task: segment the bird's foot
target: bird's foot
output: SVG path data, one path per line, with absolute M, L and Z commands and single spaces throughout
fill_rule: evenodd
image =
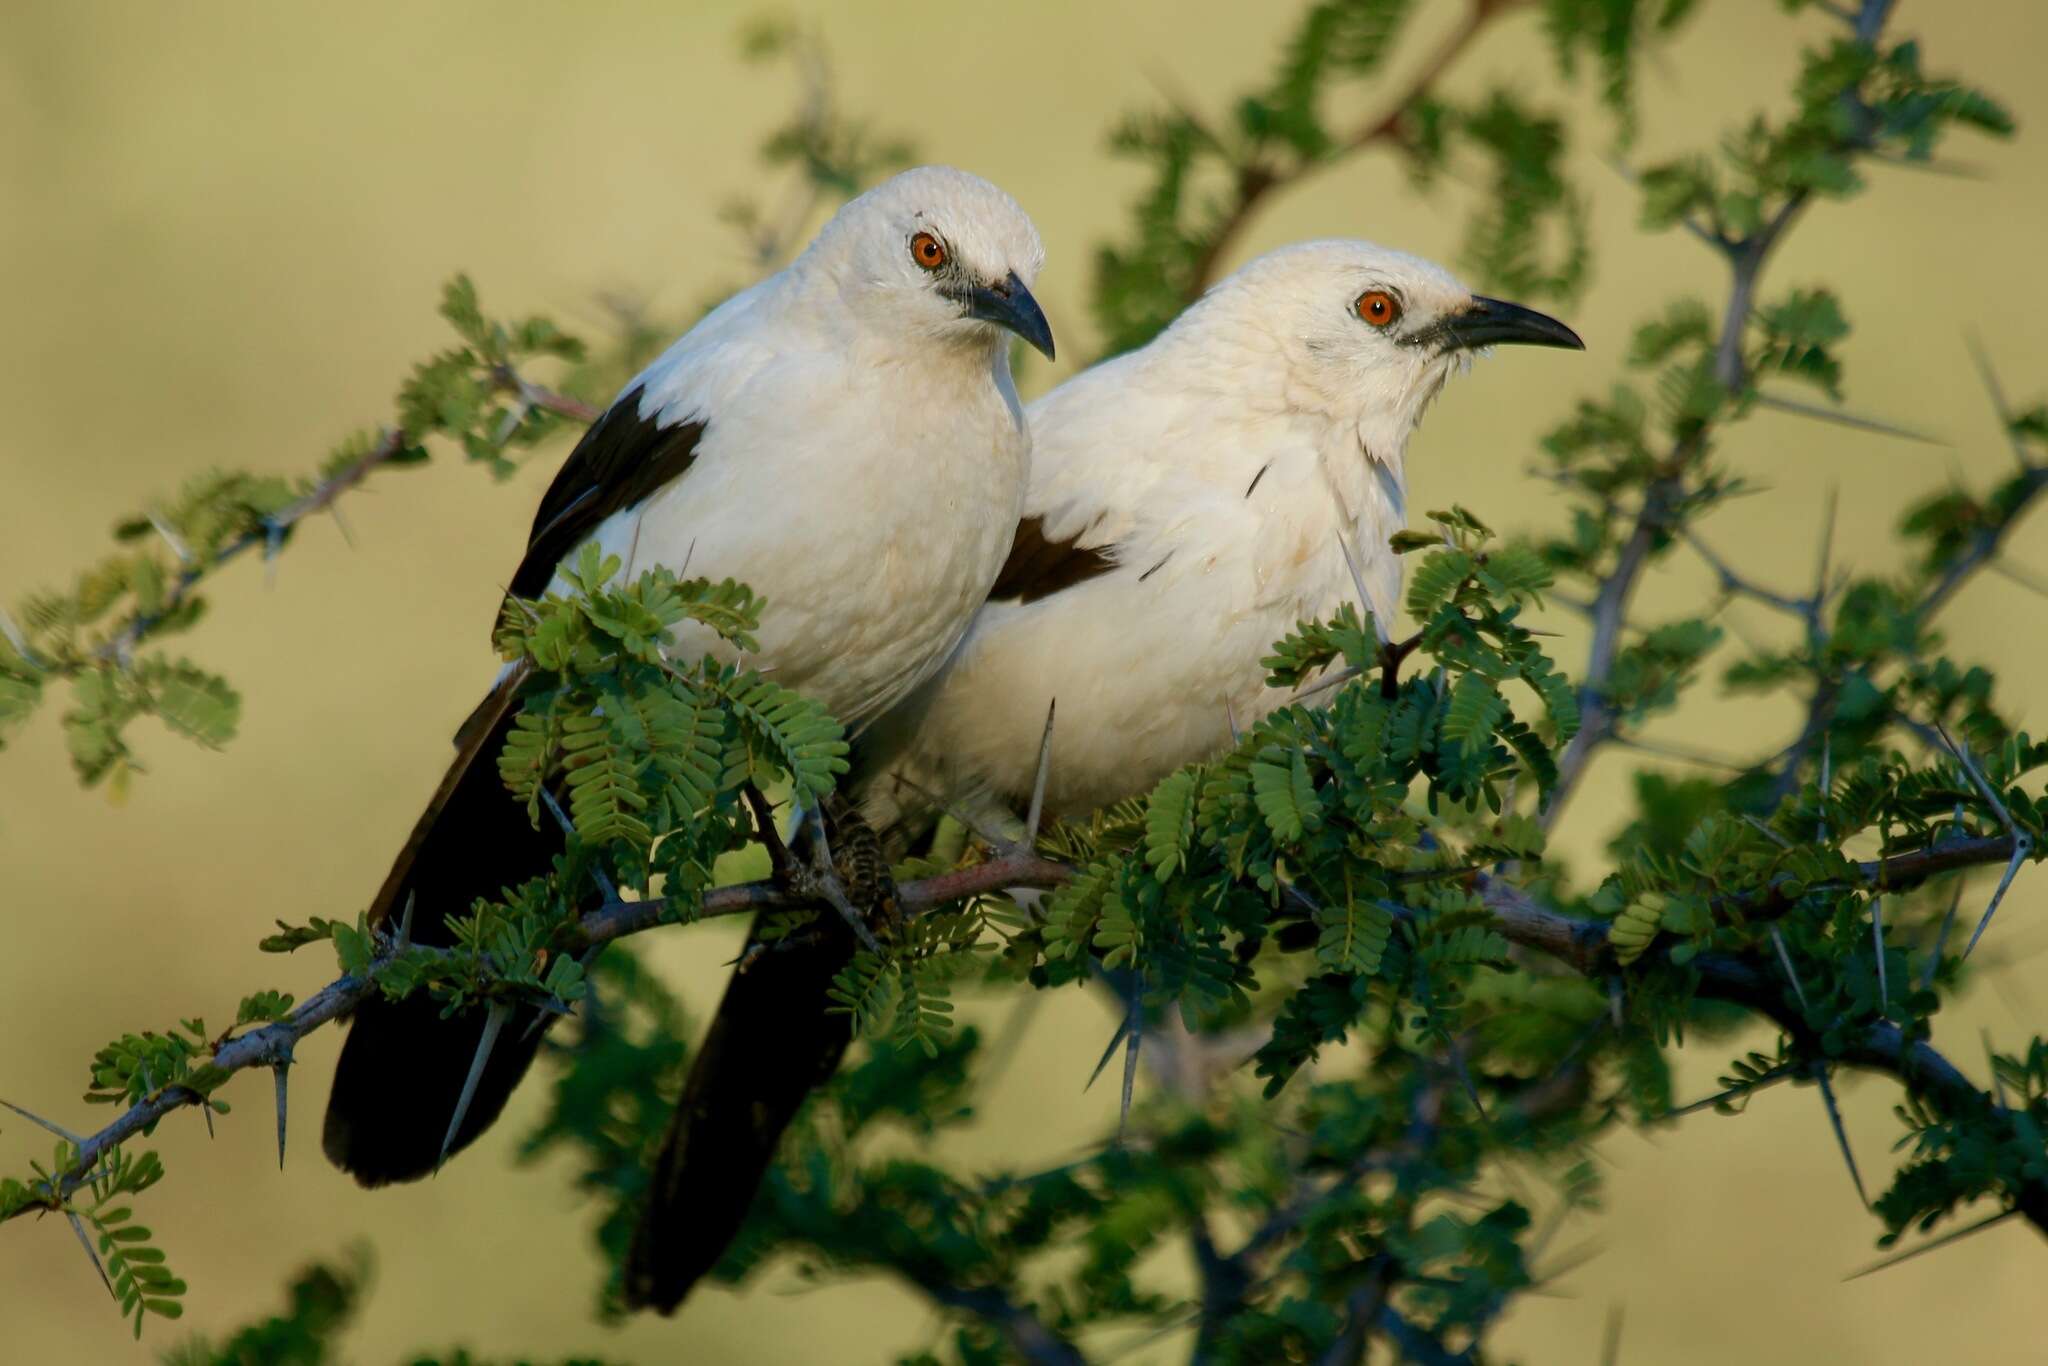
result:
M 841 883 L 848 901 L 872 930 L 887 940 L 901 924 L 902 912 L 898 892 L 878 834 L 855 807 L 836 796 L 827 800 L 826 811 L 832 834 L 833 871 Z

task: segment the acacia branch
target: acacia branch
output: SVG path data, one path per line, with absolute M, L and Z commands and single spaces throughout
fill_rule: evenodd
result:
M 407 435 L 399 429 L 386 429 L 372 449 L 321 481 L 314 488 L 211 556 L 197 562 L 180 553 L 187 562 L 177 578 L 166 588 L 160 605 L 153 611 L 137 610 L 92 656 L 100 662 L 127 665 L 134 651 L 155 628 L 185 607 L 193 590 L 227 562 L 255 547 L 264 547 L 266 559 L 273 556 L 291 530 L 309 515 L 332 508 L 341 495 L 359 486 L 377 468 L 397 457 L 408 445 Z
M 1087 1360 L 1075 1345 L 1054 1331 L 1030 1309 L 1018 1303 L 999 1287 L 962 1287 L 913 1276 L 910 1282 L 941 1306 L 977 1315 L 997 1327 L 1020 1358 L 1034 1366 L 1087 1366 Z
M 1915 609 L 1916 619 L 1925 624 L 1948 602 L 1974 572 L 1988 564 L 1995 558 L 2008 535 L 2048 485 L 2048 465 L 2030 464 L 2022 471 L 2019 496 L 1992 521 L 1977 528 L 1967 545 L 1948 566 Z
M 1580 685 L 1581 728 L 1558 759 L 1558 777 L 1538 819 L 1546 832 L 1555 826 L 1595 751 L 1614 735 L 1615 714 L 1606 697 L 1630 603 L 1651 556 L 1675 530 L 1673 514 L 1686 498 L 1688 474 L 1707 448 L 1708 427 L 1704 424 L 1681 435 L 1647 487 L 1634 523 L 1610 573 L 1602 579 L 1592 609 L 1594 631 Z M 1732 277 L 1714 355 L 1714 375 L 1728 395 L 1738 394 L 1749 381 L 1742 346 L 1762 272 L 1775 249 L 1810 200 L 1807 189 L 1793 190 L 1764 224 L 1744 240 L 1718 244 L 1729 261 Z M 1857 42 L 1874 45 L 1891 8 L 1891 0 L 1864 0 L 1856 19 Z M 1870 140 L 1866 130 L 1852 132 L 1839 147 L 1845 154 L 1865 150 Z M 1851 127 L 1861 130 L 1867 113 L 1851 91 Z
M 139 646 L 155 629 L 185 608 L 195 590 L 226 563 L 260 546 L 266 560 L 276 555 L 296 525 L 315 514 L 336 509 L 337 501 L 414 444 L 416 438 L 401 428 L 386 429 L 369 451 L 325 477 L 294 501 L 263 519 L 259 524 L 204 559 L 194 559 L 163 529 L 185 564 L 153 610 L 135 610 L 89 657 L 101 663 L 127 666 Z M 530 383 L 509 366 L 495 366 L 490 375 L 499 388 L 516 394 L 522 405 L 586 424 L 594 422 L 601 410 L 569 396 Z M 57 672 L 76 673 L 82 665 Z
M 1376 144 L 1400 142 L 1403 124 L 1417 106 L 1430 97 L 1437 84 L 1484 29 L 1501 16 L 1526 5 L 1530 0 L 1472 0 L 1457 28 L 1385 112 L 1365 122 L 1330 151 L 1283 168 L 1254 160 L 1238 166 L 1235 194 L 1198 255 L 1182 295 L 1191 303 L 1214 282 L 1225 254 L 1267 196 Z
M 1869 1022 L 1845 1042 L 1822 1053 L 1815 1036 L 1773 972 L 1730 954 L 1700 954 L 1690 964 L 1699 977 L 1698 996 L 1743 1006 L 1771 1020 L 1800 1046 L 1831 1061 L 1892 1076 L 1948 1119 L 1987 1115 L 2009 1123 L 2014 1112 L 1984 1093 L 1927 1040 L 1910 1040 L 1890 1021 Z M 1542 951 L 1583 975 L 1599 977 L 1616 971 L 1605 922 L 1572 917 L 1542 904 L 1520 888 L 1494 877 L 1479 878 L 1483 899 L 1497 917 L 1502 934 L 1513 943 Z M 1947 869 L 1947 859 L 1964 853 L 1958 845 L 1879 861 L 1876 877 L 1891 877 L 1890 885 L 1903 886 Z M 2014 1207 L 2043 1233 L 2048 1235 L 2048 1181 L 2031 1177 L 2013 1189 Z M 1989 845 L 2010 841 L 1970 841 L 1972 854 L 1990 853 Z
M 205 1079 L 205 1090 L 177 1083 L 150 1094 L 78 1144 L 72 1162 L 41 1189 L 44 1199 L 14 1212 L 57 1208 L 91 1177 L 108 1151 L 179 1109 L 199 1105 L 232 1074 L 253 1067 L 289 1067 L 295 1045 L 310 1032 L 341 1018 L 378 991 L 376 972 L 399 953 L 453 955 L 455 950 L 388 943 L 365 975 L 346 975 L 332 982 L 274 1023 L 264 1025 L 219 1046 L 195 1072 Z M 577 925 L 575 949 L 593 947 L 669 924 L 765 910 L 829 909 L 821 899 L 766 881 L 713 889 L 700 899 L 664 898 L 609 903 L 582 916 Z M 1070 868 L 1030 853 L 1018 853 L 901 886 L 898 900 L 907 914 L 1008 888 L 1056 886 L 1073 875 Z

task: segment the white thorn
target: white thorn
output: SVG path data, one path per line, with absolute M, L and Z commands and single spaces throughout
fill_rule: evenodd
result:
M 0 1098 L 0 1106 L 12 1111 L 51 1133 L 67 1141 L 75 1147 L 83 1148 L 85 1139 L 11 1102 Z
M 1781 962 L 1794 989 L 1796 997 L 1804 1010 L 1810 1010 L 1810 1006 L 1778 926 L 1774 925 L 1770 929 L 1770 934 Z
M 167 544 L 181 564 L 189 564 L 193 557 L 189 548 L 156 508 L 152 507 L 147 512 L 147 519 L 158 534 Z
M 1056 698 L 1049 703 L 1039 749 L 1032 796 L 1029 804 L 1024 845 L 1027 850 L 1035 847 L 1042 818 L 1045 793 L 1048 781 L 1056 703 Z
M 511 1008 L 503 1002 L 494 1002 L 489 1006 L 477 1049 L 448 1126 L 436 1165 L 437 1169 L 446 1159 L 469 1108 L 498 1036 Z
M 83 1221 L 78 1214 L 67 1209 L 65 1212 L 70 1223 L 110 1296 L 118 1299 L 99 1256 L 86 1232 Z
M 2031 851 L 2031 838 L 2023 834 L 2015 837 L 2013 853 L 1983 915 L 1971 935 L 1962 956 L 1967 959 L 1989 924 L 2021 865 Z
M 1817 1062 L 1814 1071 L 1835 1136 L 1861 1202 L 1868 1208 L 1869 1200 L 1847 1137 L 1826 1066 Z

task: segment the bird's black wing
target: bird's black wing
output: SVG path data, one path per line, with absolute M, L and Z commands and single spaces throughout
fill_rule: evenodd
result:
M 486 1013 L 474 1010 L 443 1019 L 439 1003 L 420 993 L 395 1002 L 373 997 L 358 1008 L 337 1068 L 325 1123 L 324 1146 L 329 1158 L 366 1185 L 418 1179 L 477 1137 L 494 1121 L 536 1054 L 546 1022 L 524 1007 L 501 1030 L 458 1131 L 450 1138 L 447 1129 L 483 1036 Z M 457 734 L 455 761 L 398 855 L 369 912 L 371 924 L 392 924 L 410 907 L 414 942 L 438 946 L 451 942 L 447 919 L 512 885 L 549 874 L 560 839 L 534 829 L 523 806 L 506 791 L 494 762 L 518 713 L 524 669 L 507 673 Z M 643 501 L 690 468 L 705 425 L 700 421 L 665 424 L 639 413 L 642 390 L 637 386 L 620 397 L 582 437 L 542 499 L 525 554 L 507 587 L 514 594 L 531 597 L 544 592 L 560 561 L 611 515 Z
M 560 562 L 613 514 L 641 502 L 687 471 L 695 459 L 704 428 L 703 421 L 662 422 L 658 415 L 641 416 L 642 387 L 637 386 L 619 397 L 584 434 L 550 485 L 537 511 L 526 551 L 507 587 L 515 595 L 534 598 L 545 590 Z
M 989 594 L 989 601 L 1014 601 L 1028 604 L 1115 569 L 1117 562 L 1110 546 L 1082 547 L 1079 543 L 1091 528 L 1084 528 L 1066 540 L 1052 540 L 1046 536 L 1044 518 L 1029 515 L 1020 521 L 1010 552 Z

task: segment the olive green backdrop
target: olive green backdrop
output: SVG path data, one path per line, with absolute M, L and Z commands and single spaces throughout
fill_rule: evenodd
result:
M 431 305 L 446 275 L 470 270 L 493 311 L 549 310 L 594 332 L 603 291 L 626 290 L 679 313 L 745 268 L 715 209 L 755 180 L 754 143 L 790 104 L 788 78 L 738 61 L 732 36 L 753 5 L 9 3 L 0 15 L 0 591 L 6 601 L 98 554 L 113 518 L 212 462 L 296 473 L 348 428 L 382 421 L 403 368 L 444 339 Z M 502 486 L 456 460 L 386 476 L 346 506 L 355 548 L 327 521 L 307 528 L 270 590 L 253 564 L 223 575 L 213 620 L 185 648 L 224 670 L 248 698 L 241 738 L 217 755 L 163 737 L 125 807 L 74 788 L 48 715 L 0 759 L 0 1094 L 86 1129 L 105 1116 L 78 1103 L 91 1052 L 114 1033 L 225 1010 L 259 985 L 307 992 L 330 976 L 330 958 L 263 959 L 252 943 L 274 916 L 353 915 L 444 764 L 449 734 L 493 669 L 484 634 L 553 454 Z M 375 1244 L 380 1275 L 349 1352 L 364 1363 L 459 1341 L 488 1352 L 747 1362 L 875 1360 L 930 1340 L 936 1321 L 911 1295 L 874 1281 L 810 1290 L 781 1270 L 739 1295 L 709 1288 L 677 1319 L 603 1330 L 586 1317 L 597 1273 L 584 1214 L 561 1169 L 514 1170 L 507 1159 L 539 1097 L 530 1091 L 480 1148 L 430 1183 L 364 1196 L 320 1160 L 316 1133 L 336 1036 L 303 1046 L 288 1169 L 276 1170 L 265 1078 L 236 1085 L 217 1140 L 186 1114 L 157 1135 L 173 1173 L 147 1213 L 192 1289 L 188 1325 L 216 1329 L 273 1306 L 292 1267 L 361 1237 Z M 1768 489 L 1717 518 L 1716 541 L 1764 578 L 1803 583 L 1827 490 L 1840 488 L 1844 556 L 1873 564 L 1901 502 L 1951 468 L 1982 481 L 2008 460 L 1963 343 L 1977 332 L 2022 395 L 2048 386 L 2046 6 L 1987 2 L 1901 5 L 1936 69 L 1958 69 L 2014 105 L 2023 133 L 2011 146 L 1954 140 L 1974 178 L 1877 168 L 1868 200 L 1813 210 L 1772 267 L 1771 290 L 1821 278 L 1839 288 L 1858 331 L 1846 349 L 1851 406 L 1938 432 L 1949 445 L 1912 445 L 1765 414 L 1730 435 L 1732 454 Z M 1609 1211 L 1577 1230 L 1600 1254 L 1508 1317 L 1498 1343 L 1530 1363 L 1592 1361 L 1610 1305 L 1625 1305 L 1624 1362 L 2032 1362 L 2048 1357 L 2038 1314 L 2048 1249 L 2018 1226 L 1851 1284 L 1877 1226 L 1859 1210 L 1814 1092 L 1778 1089 L 1741 1121 L 1710 1116 L 1603 1142 Z M 1087 263 L 1139 181 L 1101 151 L 1111 118 L 1169 88 L 1216 109 L 1286 28 L 1285 4 L 1059 3 L 805 6 L 834 51 L 845 104 L 1011 189 L 1036 217 L 1051 251 L 1041 293 L 1068 358 L 1088 356 Z M 1590 295 L 1569 312 L 1588 354 L 1500 354 L 1454 385 L 1419 436 L 1412 465 L 1419 506 L 1455 498 L 1508 527 L 1547 515 L 1547 488 L 1526 476 L 1534 435 L 1616 372 L 1631 322 L 1677 287 L 1721 288 L 1720 266 L 1684 235 L 1637 236 L 1634 198 L 1586 137 L 1579 156 L 1600 252 Z M 975 1166 L 1053 1161 L 1113 1121 L 1114 1087 L 1081 1092 L 1110 1021 L 1073 995 L 1038 1011 L 1021 1057 L 957 1152 Z M 1775 4 L 1710 4 L 1668 57 L 1645 67 L 1645 159 L 1693 145 L 1785 88 L 1794 63 Z M 161 1324 L 136 1348 L 61 1222 L 0 1229 L 0 1319 L 13 1360 L 135 1360 L 174 1338 Z M 1442 258 L 1456 252 L 1464 188 L 1418 200 L 1391 159 L 1375 153 L 1290 192 L 1258 219 L 1232 259 L 1306 235 L 1360 234 Z M 1988 944 L 2004 960 L 1938 1034 L 1964 1060 L 1983 1029 L 2010 1040 L 2042 1027 L 2043 874 L 2028 872 Z M 1954 637 L 2001 671 L 2007 704 L 2042 725 L 2043 601 L 1987 575 L 1946 616 Z M 1556 85 L 1528 19 L 1492 31 L 1455 81 Z M 701 1004 L 709 1003 L 736 929 L 664 933 L 641 944 Z M 1704 705 L 1670 735 L 1734 752 L 1765 742 L 1785 716 Z M 1886 1170 L 1892 1087 L 1850 1082 L 1844 1104 L 1866 1173 Z M 1625 756 L 1611 756 L 1581 797 L 1572 848 L 1589 854 L 1613 819 Z M 1682 557 L 1645 594 L 1652 614 L 1709 586 Z M 43 1136 L 11 1118 L 0 1130 L 6 1168 L 44 1151 Z M 1686 1061 L 1683 1094 L 1704 1093 L 1728 1050 L 1707 1047 Z M 1456 15 L 1432 0 L 1404 52 L 1412 63 Z M 2014 559 L 2048 569 L 2048 526 L 2024 529 Z M 1177 1360 L 1170 1342 L 1128 1359 Z

